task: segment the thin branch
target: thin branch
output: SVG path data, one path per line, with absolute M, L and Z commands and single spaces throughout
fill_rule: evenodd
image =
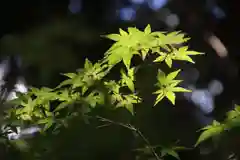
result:
M 157 160 L 161 160 L 161 159 L 158 155 L 155 150 L 151 145 L 149 141 L 142 133 L 139 129 L 136 129 L 137 134 L 141 136 L 140 137 L 144 140 L 147 145 L 147 147 L 151 150 L 152 154 L 156 157 Z
M 157 160 L 161 160 L 161 159 L 156 152 L 153 146 L 152 148 L 151 145 L 148 139 L 144 136 L 140 130 L 135 128 L 135 127 L 130 124 L 127 125 L 120 122 L 115 122 L 109 119 L 104 118 L 99 116 L 96 117 L 102 121 L 110 123 L 124 127 L 129 129 L 137 133 L 143 140 L 147 145 L 147 146 L 151 151 L 153 155 L 154 155 Z

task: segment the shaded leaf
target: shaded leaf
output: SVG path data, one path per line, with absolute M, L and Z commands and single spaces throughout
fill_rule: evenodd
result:
M 171 155 L 172 156 L 175 158 L 180 160 L 180 158 L 177 152 L 172 149 L 167 148 L 163 148 L 161 151 L 161 156 Z
M 212 137 L 214 137 L 218 135 L 224 131 L 224 127 L 221 125 L 216 126 L 208 127 L 208 129 L 202 132 L 199 138 L 198 139 L 196 144 L 194 145 L 196 146 L 200 144 L 202 142 Z
M 133 104 L 131 103 L 127 105 L 126 104 L 126 109 L 133 115 L 134 115 L 134 111 Z
M 53 124 L 54 121 L 51 119 L 49 119 L 47 123 L 45 125 L 43 129 L 43 131 L 45 131 L 49 129 Z
M 28 144 L 25 140 L 21 139 L 16 139 L 18 140 L 14 140 L 10 141 L 13 146 L 15 146 L 18 150 L 22 151 L 26 152 L 24 151 L 28 151 L 30 146 Z
M 89 69 L 93 67 L 93 65 L 86 57 L 84 67 L 85 69 Z
M 59 111 L 65 108 L 69 105 L 69 102 L 64 102 L 60 103 L 54 111 L 55 112 Z

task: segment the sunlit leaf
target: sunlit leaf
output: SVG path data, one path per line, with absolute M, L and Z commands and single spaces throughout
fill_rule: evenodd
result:
M 172 61 L 171 57 L 167 56 L 165 59 L 165 61 L 169 68 L 173 67 L 172 66 Z
M 142 58 L 144 61 L 149 51 L 149 49 L 142 49 L 141 52 Z
M 161 85 L 163 85 L 167 84 L 165 73 L 163 71 L 159 70 L 157 76 L 157 78 Z
M 135 81 L 139 80 L 141 83 L 141 79 L 135 79 L 136 67 L 132 67 L 137 63 L 131 64 L 133 56 L 138 55 L 144 60 L 152 60 L 146 56 L 152 55 L 157 57 L 154 62 L 165 62 L 170 69 L 175 60 L 187 61 L 193 63 L 192 55 L 200 55 L 201 53 L 189 50 L 187 46 L 180 47 L 174 44 L 182 44 L 188 40 L 182 32 L 173 32 L 169 33 L 163 32 L 152 32 L 150 25 L 147 25 L 143 32 L 135 27 L 129 27 L 126 31 L 119 29 L 119 34 L 110 34 L 103 37 L 116 41 L 104 55 L 103 59 L 94 64 L 86 58 L 83 68 L 78 69 L 75 73 L 69 73 L 63 74 L 69 78 L 53 89 L 44 87 L 40 89 L 34 87 L 27 95 L 20 96 L 19 101 L 15 102 L 17 107 L 10 110 L 14 118 L 21 123 L 27 121 L 30 123 L 37 124 L 44 127 L 42 131 L 45 131 L 54 125 L 54 128 L 67 124 L 68 120 L 76 116 L 80 116 L 84 119 L 85 114 L 90 112 L 94 107 L 101 106 L 106 106 L 105 103 L 114 106 L 114 108 L 123 107 L 134 115 L 134 105 L 143 101 L 138 95 L 138 91 L 135 87 Z M 190 92 L 188 90 L 178 86 L 182 80 L 177 80 L 176 78 L 181 70 L 177 70 L 166 75 L 163 71 L 159 71 L 157 75 L 156 91 L 152 94 L 156 94 L 155 106 L 164 98 L 168 99 L 174 106 L 175 103 L 175 92 Z M 120 62 L 125 65 L 126 72 L 121 71 L 121 80 L 106 80 L 105 77 L 111 70 L 115 66 Z M 215 134 L 205 133 L 221 125 L 214 122 L 210 127 L 202 129 L 204 131 L 200 137 L 199 143 Z M 162 152 L 163 156 L 167 154 L 179 159 L 179 157 L 174 149 L 165 148 Z M 238 118 L 233 121 L 226 121 L 229 127 L 240 125 Z M 238 111 L 236 108 L 230 117 L 236 116 Z M 124 93 L 127 86 L 132 93 Z M 55 110 L 52 113 L 52 105 Z
M 128 33 L 120 28 L 119 31 L 121 36 L 127 36 L 128 34 Z
M 167 55 L 161 55 L 155 59 L 154 62 L 161 62 L 165 60 L 166 56 Z
M 166 94 L 166 96 L 170 101 L 174 106 L 175 104 L 175 100 L 176 96 L 175 96 L 174 92 L 168 91 Z
M 154 106 L 158 104 L 165 96 L 162 90 L 161 90 L 154 92 L 154 94 L 158 94 L 158 95 L 154 104 Z
M 121 37 L 119 34 L 110 34 L 105 36 L 103 36 L 114 41 L 119 41 Z
M 125 82 L 129 89 L 133 92 L 134 92 L 135 88 L 134 87 L 134 83 L 132 79 L 125 74 L 123 70 L 121 70 L 122 78 L 123 82 Z
M 122 58 L 123 62 L 127 68 L 130 68 L 131 62 L 131 61 L 133 54 L 129 52 L 125 51 L 127 52 L 123 53 L 124 55 Z
M 133 35 L 137 33 L 138 32 L 140 32 L 137 28 L 133 27 L 128 27 L 128 33 L 131 35 Z
M 186 54 L 189 55 L 203 55 L 204 53 L 193 51 L 187 51 Z
M 191 55 L 201 55 L 205 53 L 202 53 L 194 51 L 189 51 L 187 46 L 184 46 L 178 49 L 174 49 L 173 53 L 171 53 L 175 56 L 172 56 L 172 59 L 176 60 L 180 60 L 187 61 L 191 63 L 195 63 L 190 56 Z
M 176 77 L 179 73 L 181 70 L 179 68 L 179 70 L 169 73 L 166 78 L 168 82 L 169 81 L 170 81 L 176 78 Z
M 180 87 L 175 87 L 170 90 L 173 92 L 191 92 L 193 91 Z
M 149 24 L 148 24 L 144 30 L 145 35 L 146 34 L 150 34 L 151 32 L 151 28 Z

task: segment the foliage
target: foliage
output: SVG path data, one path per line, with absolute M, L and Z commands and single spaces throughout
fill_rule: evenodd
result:
M 143 100 L 138 93 L 135 84 L 137 80 L 136 75 L 138 66 L 132 64 L 133 56 L 140 56 L 143 62 L 150 57 L 156 57 L 152 63 L 156 65 L 160 62 L 165 62 L 171 70 L 173 61 L 178 60 L 194 63 L 190 56 L 204 54 L 198 52 L 189 50 L 187 46 L 176 47 L 182 45 L 188 40 L 183 33 L 179 32 L 166 33 L 162 32 L 152 32 L 149 24 L 143 32 L 134 27 L 130 27 L 125 31 L 120 29 L 118 34 L 110 34 L 103 37 L 116 41 L 105 54 L 103 59 L 95 63 L 90 62 L 87 58 L 85 61 L 84 68 L 79 69 L 74 73 L 70 73 L 62 74 L 68 78 L 55 88 L 49 88 L 43 87 L 39 89 L 32 87 L 27 94 L 19 94 L 19 98 L 11 102 L 15 104 L 13 108 L 8 110 L 5 118 L 8 123 L 24 126 L 29 124 L 42 126 L 42 133 L 58 134 L 62 128 L 67 128 L 70 121 L 79 116 L 84 119 L 86 123 L 90 124 L 93 110 L 97 108 L 105 108 L 113 111 L 119 108 L 125 108 L 131 113 L 133 117 L 137 114 L 136 108 Z M 153 94 L 157 95 L 154 105 L 157 105 L 165 96 L 174 106 L 175 102 L 175 92 L 191 92 L 179 86 L 181 80 L 175 79 L 181 70 L 179 69 L 166 74 L 159 69 L 156 78 L 157 82 L 155 86 L 156 90 Z M 179 157 L 176 151 L 170 147 L 161 147 L 160 157 L 155 149 L 137 127 L 127 124 L 118 123 L 104 118 L 100 118 L 102 121 L 119 125 L 129 129 L 134 133 L 142 138 L 152 155 L 157 159 L 166 155 L 170 155 L 179 159 Z M 116 68 L 117 64 L 121 64 L 121 61 L 125 66 L 120 68 L 120 79 L 108 79 L 108 76 L 114 67 Z M 220 128 L 209 130 L 206 132 L 200 138 L 199 142 L 211 136 L 213 132 L 218 132 Z M 98 119 L 100 116 L 93 116 Z M 218 127 L 217 122 L 214 126 Z M 127 91 L 122 91 L 127 88 Z
M 220 136 L 227 131 L 231 130 L 232 129 L 240 126 L 240 107 L 239 105 L 235 105 L 235 109 L 228 112 L 226 117 L 224 121 L 221 123 L 214 120 L 212 124 L 208 126 L 207 126 L 202 129 L 203 131 L 200 136 L 196 144 L 197 145 L 210 138 L 215 138 L 219 136 Z

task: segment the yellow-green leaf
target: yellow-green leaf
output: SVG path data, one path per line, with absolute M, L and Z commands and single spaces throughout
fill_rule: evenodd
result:
M 154 62 L 161 62 L 165 60 L 166 56 L 167 55 L 161 55 L 155 59 Z
M 187 61 L 194 64 L 195 63 L 190 56 L 185 55 L 181 55 L 175 58 L 172 59 L 177 60 L 182 60 Z
M 131 35 L 135 34 L 140 31 L 136 28 L 134 27 L 128 27 L 128 33 Z
M 205 53 L 194 51 L 187 51 L 188 52 L 185 54 L 189 55 L 201 55 L 205 54 Z
M 154 93 L 154 94 L 158 94 L 158 95 L 154 104 L 155 107 L 165 96 L 162 90 L 160 90 L 155 92 Z
M 167 56 L 165 59 L 166 64 L 169 66 L 170 69 L 172 66 L 172 61 L 171 57 Z
M 175 99 L 176 97 L 174 92 L 170 91 L 168 91 L 165 96 L 169 99 L 172 104 L 175 105 Z
M 171 82 L 170 80 L 170 84 L 169 87 L 172 88 L 176 87 L 178 84 L 182 82 L 182 80 L 172 80 Z
M 144 30 L 145 35 L 146 34 L 150 34 L 151 32 L 151 28 L 149 24 L 148 24 Z
M 105 37 L 114 41 L 119 41 L 121 37 L 119 34 L 108 34 L 110 35 L 106 35 Z
M 144 61 L 149 51 L 149 49 L 147 47 L 146 49 L 142 49 L 141 52 L 142 58 Z
M 190 92 L 192 91 L 181 87 L 175 87 L 170 90 L 173 92 Z
M 121 36 L 127 36 L 128 34 L 128 33 L 120 28 L 119 31 Z
M 123 81 L 128 87 L 133 93 L 135 89 L 134 86 L 133 80 L 125 74 L 123 70 L 121 70 L 122 78 Z M 131 74 L 131 71 L 130 72 Z
M 158 69 L 158 73 L 157 78 L 161 85 L 165 85 L 167 83 L 165 73 L 163 71 L 159 70 Z
M 174 79 L 175 77 L 176 79 L 176 77 L 179 73 L 181 70 L 179 68 L 179 70 L 169 73 L 166 78 L 168 82 L 169 81 L 170 81 Z
M 123 58 L 124 65 L 125 65 L 127 69 L 129 69 L 131 64 L 131 60 L 133 55 L 132 53 L 126 52 L 122 58 Z

